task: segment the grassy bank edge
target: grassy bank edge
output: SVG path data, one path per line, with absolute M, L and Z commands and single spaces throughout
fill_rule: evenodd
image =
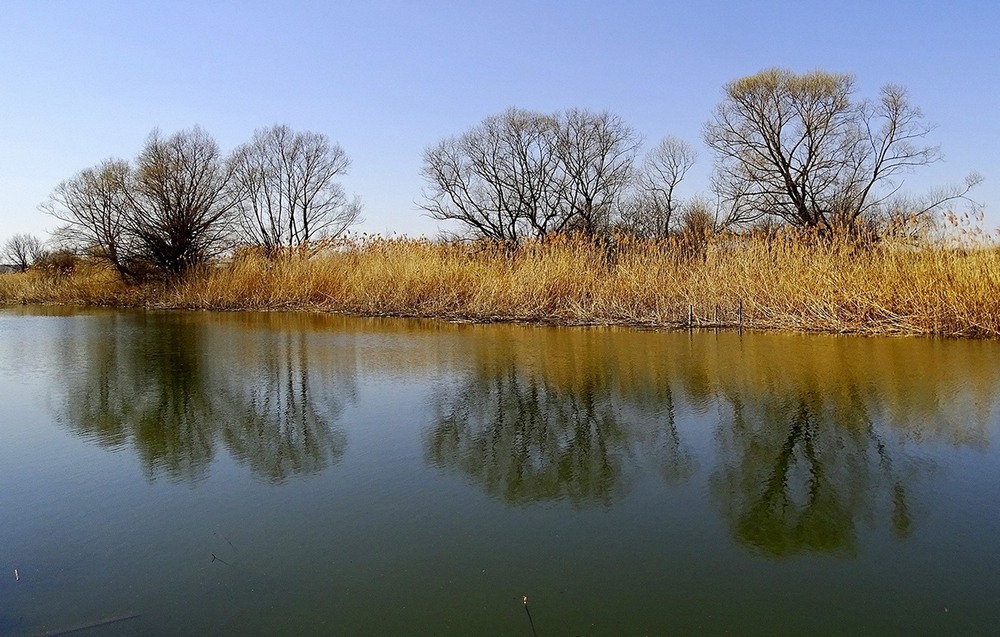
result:
M 601 325 L 664 329 L 713 327 L 871 335 L 928 335 L 1000 338 L 1000 249 L 989 247 L 970 249 L 934 245 L 886 244 L 861 248 L 849 242 L 807 243 L 778 239 L 713 240 L 693 252 L 673 244 L 638 240 L 609 247 L 580 239 L 566 238 L 530 244 L 512 252 L 499 246 L 406 239 L 376 239 L 349 244 L 311 259 L 287 258 L 272 260 L 251 254 L 192 273 L 180 284 L 123 285 L 109 269 L 86 263 L 65 277 L 33 272 L 0 276 L 0 305 L 39 304 L 228 311 L 314 311 L 378 317 L 411 317 L 475 323 L 508 322 L 550 325 Z

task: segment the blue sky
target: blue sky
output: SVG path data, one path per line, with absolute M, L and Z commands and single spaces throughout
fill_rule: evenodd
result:
M 946 161 L 908 177 L 907 190 L 915 192 L 961 180 L 973 168 L 987 177 L 974 196 L 986 204 L 988 228 L 1000 226 L 1000 45 L 1000 4 L 985 1 L 927 2 L 509 2 L 147 2 L 4 0 L 0 13 L 0 241 L 18 231 L 43 235 L 57 223 L 36 209 L 60 181 L 109 156 L 133 158 L 154 126 L 166 133 L 201 124 L 227 151 L 249 138 L 255 129 L 277 123 L 323 133 L 342 144 L 354 162 L 343 184 L 365 202 L 364 231 L 435 235 L 439 227 L 416 209 L 423 185 L 419 174 L 423 149 L 445 137 L 463 132 L 487 116 L 512 106 L 544 111 L 580 107 L 617 112 L 651 143 L 669 133 L 697 146 L 701 158 L 681 194 L 705 193 L 713 159 L 700 138 L 727 81 L 776 65 L 800 72 L 818 68 L 855 74 L 860 95 L 874 97 L 883 83 L 902 84 L 936 127 L 930 141 L 942 146 Z

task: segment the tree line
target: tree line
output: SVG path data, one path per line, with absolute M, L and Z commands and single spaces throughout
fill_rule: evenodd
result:
M 347 196 L 339 180 L 351 165 L 347 153 L 324 135 L 312 132 L 297 132 L 282 124 L 256 131 L 252 139 L 224 157 L 214 139 L 198 126 L 166 137 L 153 130 L 135 160 L 107 159 L 60 183 L 41 208 L 64 224 L 54 234 L 55 243 L 66 249 L 94 257 L 111 265 L 125 281 L 140 281 L 151 275 L 182 276 L 190 270 L 240 246 L 256 246 L 272 257 L 291 249 L 313 251 L 360 220 L 361 200 Z M 10 259 L 24 270 L 43 253 L 39 250 L 25 259 Z M 15 236 L 8 244 L 26 242 Z
M 614 232 L 659 239 L 678 233 L 703 234 L 761 223 L 876 236 L 923 219 L 968 196 L 982 178 L 973 172 L 963 182 L 912 198 L 901 191 L 905 175 L 941 160 L 940 148 L 925 141 L 933 129 L 902 87 L 886 84 L 875 99 L 859 98 L 852 75 L 817 71 L 798 74 L 782 69 L 770 69 L 727 83 L 724 96 L 703 129 L 703 141 L 715 156 L 710 195 L 680 198 L 678 188 L 699 157 L 690 143 L 668 135 L 640 157 L 643 138 L 617 114 L 576 108 L 549 114 L 514 108 L 490 116 L 462 134 L 442 140 L 424 151 L 422 173 L 426 186 L 418 207 L 433 219 L 448 223 L 451 235 L 510 243 L 571 231 L 597 237 Z M 154 131 L 135 160 L 108 159 L 59 184 L 42 208 L 64 224 L 54 235 L 62 244 L 111 264 L 125 280 L 141 280 L 153 272 L 175 277 L 238 246 L 252 246 L 271 257 L 297 247 L 309 255 L 360 221 L 361 201 L 348 197 L 339 182 L 351 164 L 346 152 L 324 135 L 278 125 L 256 131 L 252 140 L 224 157 L 212 137 L 198 127 L 165 137 Z M 44 252 L 37 239 L 19 234 L 7 242 L 4 252 L 9 262 L 24 270 Z
M 461 135 L 444 140 L 424 153 L 423 174 L 429 185 L 422 208 L 433 218 L 457 223 L 466 234 L 510 242 L 571 229 L 594 235 L 614 230 L 644 237 L 663 238 L 677 232 L 708 232 L 762 222 L 815 229 L 821 232 L 882 233 L 907 221 L 918 221 L 967 195 L 983 179 L 974 172 L 962 183 L 909 199 L 900 192 L 905 174 L 941 160 L 940 148 L 924 142 L 933 128 L 899 85 L 885 85 L 875 99 L 857 99 L 854 76 L 820 71 L 798 74 L 782 69 L 770 69 L 726 84 L 724 97 L 703 129 L 704 142 L 715 154 L 710 196 L 680 199 L 677 189 L 698 158 L 693 146 L 682 140 L 666 136 L 640 159 L 641 138 L 616 114 L 575 109 L 550 115 L 513 108 L 491 117 Z

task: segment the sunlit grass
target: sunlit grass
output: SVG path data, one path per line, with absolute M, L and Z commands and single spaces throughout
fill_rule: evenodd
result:
M 155 286 L 140 287 L 123 284 L 114 269 L 84 262 L 71 274 L 53 274 L 49 272 L 29 270 L 25 273 L 0 275 L 0 304 L 49 304 L 127 306 L 143 305 L 156 290 Z
M 956 247 L 938 243 L 886 242 L 863 246 L 849 240 L 827 241 L 785 233 L 768 236 L 721 235 L 703 243 L 622 239 L 612 243 L 565 237 L 529 243 L 516 250 L 483 243 L 449 243 L 415 239 L 367 237 L 345 241 L 312 259 L 290 257 L 272 260 L 251 253 L 196 273 L 179 285 L 124 286 L 108 270 L 90 266 L 62 278 L 35 273 L 0 276 L 0 302 L 90 304 L 226 310 L 308 309 L 368 315 L 416 316 L 475 321 L 519 321 L 570 324 L 623 324 L 657 326 L 709 325 L 871 334 L 1000 335 L 1000 250 L 994 247 Z

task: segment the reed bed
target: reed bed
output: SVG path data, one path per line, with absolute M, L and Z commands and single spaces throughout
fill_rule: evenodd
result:
M 347 240 L 312 258 L 290 256 L 274 259 L 246 252 L 226 263 L 195 272 L 180 284 L 123 285 L 107 270 L 90 265 L 62 278 L 35 273 L 0 276 L 0 303 L 54 303 L 224 310 L 304 309 L 365 315 L 429 317 L 465 321 L 514 321 L 559 324 L 608 324 L 666 327 L 733 327 L 870 334 L 925 334 L 984 337 L 1000 337 L 1000 250 L 993 246 L 961 247 L 929 242 L 885 241 L 873 244 L 824 239 L 787 232 L 763 236 L 719 235 L 703 241 L 653 241 L 624 238 L 602 241 L 566 236 L 527 243 L 517 248 L 488 244 L 371 237 Z

